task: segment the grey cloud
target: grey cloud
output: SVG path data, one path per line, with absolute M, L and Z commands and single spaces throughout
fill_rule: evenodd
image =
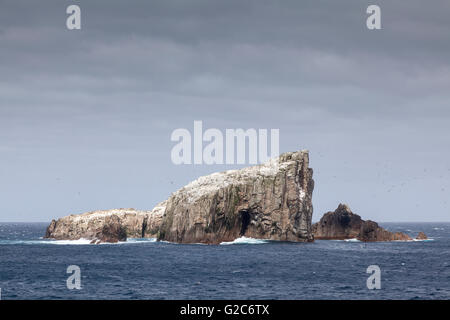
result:
M 170 163 L 170 133 L 175 128 L 192 126 L 193 120 L 203 120 L 206 127 L 231 128 L 237 127 L 280 128 L 282 151 L 309 147 L 316 174 L 317 187 L 315 197 L 316 216 L 334 207 L 338 201 L 347 201 L 376 220 L 418 220 L 425 205 L 433 202 L 431 219 L 447 219 L 448 206 L 437 185 L 446 187 L 449 175 L 448 164 L 450 58 L 450 4 L 443 0 L 424 6 L 422 1 L 377 1 L 382 9 L 382 31 L 368 31 L 365 27 L 365 10 L 370 1 L 213 1 L 209 0 L 119 1 L 76 1 L 82 8 L 82 31 L 65 30 L 65 8 L 74 1 L 38 1 L 2 0 L 0 6 L 0 163 L 3 184 L 0 189 L 10 200 L 3 204 L 1 220 L 40 220 L 84 210 L 124 206 L 148 208 L 188 181 L 200 175 L 229 167 L 176 167 Z M 388 194 L 386 185 L 400 185 L 405 182 L 407 187 Z M 25 196 L 37 212 L 26 205 L 14 206 Z M 391 208 L 387 214 L 381 211 L 383 198 Z M 431 176 L 417 175 L 427 167 Z

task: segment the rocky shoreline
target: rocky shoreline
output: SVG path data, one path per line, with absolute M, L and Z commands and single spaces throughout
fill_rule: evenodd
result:
M 151 211 L 144 211 L 133 209 L 119 209 L 96 211 L 89 212 L 78 215 L 72 215 L 56 220 L 52 220 L 46 231 L 45 238 L 59 240 L 70 240 L 87 239 L 92 241 L 92 243 L 108 242 L 113 243 L 121 241 L 126 241 L 127 238 L 156 238 L 164 211 L 164 203 L 161 203 Z
M 335 212 L 326 213 L 319 223 L 312 225 L 312 195 L 314 187 L 313 171 L 309 166 L 309 152 L 303 151 L 285 153 L 267 163 L 238 170 L 230 170 L 201 177 L 177 191 L 150 211 L 131 209 L 118 209 L 88 212 L 80 215 L 71 215 L 51 222 L 46 231 L 45 239 L 68 240 L 89 239 L 93 243 L 124 241 L 128 238 L 150 238 L 179 243 L 195 243 L 216 244 L 232 241 L 242 236 L 258 239 L 300 242 L 311 242 L 315 239 L 349 239 L 356 238 L 362 241 L 379 241 L 412 240 L 408 235 L 400 233 L 392 233 L 379 227 L 377 223 L 369 220 L 365 221 L 359 216 L 352 213 L 348 206 L 341 204 Z M 423 233 L 418 237 L 427 238 Z

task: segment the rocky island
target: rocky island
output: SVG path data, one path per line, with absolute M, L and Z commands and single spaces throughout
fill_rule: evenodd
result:
M 120 241 L 125 241 L 127 237 L 138 238 L 151 238 L 156 237 L 159 229 L 164 211 L 164 203 L 161 203 L 151 211 L 143 211 L 132 209 L 119 209 L 96 211 L 89 212 L 78 215 L 71 215 L 57 220 L 52 220 L 46 231 L 45 238 L 50 238 L 58 240 L 67 240 L 90 239 L 92 243 L 107 242 L 113 243 Z
M 154 238 L 171 242 L 216 244 L 232 241 L 243 236 L 258 239 L 300 242 L 310 242 L 316 239 L 339 240 L 355 238 L 362 241 L 376 241 L 413 240 L 404 233 L 392 233 L 382 228 L 375 222 L 369 220 L 365 221 L 358 215 L 353 213 L 347 205 L 340 204 L 335 211 L 326 213 L 318 223 L 312 225 L 312 195 L 314 186 L 313 171 L 309 166 L 309 154 L 306 150 L 285 153 L 267 163 L 238 170 L 230 170 L 201 177 L 175 192 L 165 201 L 161 202 L 151 212 L 132 209 L 116 209 L 90 212 L 78 215 L 71 215 L 51 222 L 46 231 L 45 238 L 65 240 L 89 239 L 93 243 L 125 241 L 128 237 L 135 238 Z M 426 239 L 426 235 L 422 233 L 417 238 Z
M 222 242 L 231 241 L 243 236 L 261 239 L 308 242 L 313 240 L 311 225 L 312 213 L 313 172 L 309 165 L 309 151 L 298 151 L 285 153 L 267 163 L 238 170 L 232 170 L 212 174 L 198 179 L 177 191 L 151 211 L 142 211 L 131 209 L 120 209 L 90 212 L 85 214 L 68 216 L 51 222 L 44 237 L 56 239 L 90 239 L 93 243 L 122 241 L 128 237 L 156 237 L 160 240 L 182 243 L 197 243 L 218 244 Z
M 339 204 L 338 208 L 333 212 L 328 212 L 321 218 L 319 222 L 315 223 L 312 227 L 315 239 L 322 240 L 338 240 L 355 239 L 366 242 L 385 241 L 409 241 L 414 240 L 408 235 L 401 232 L 391 232 L 379 226 L 376 222 L 369 220 L 364 220 L 358 215 L 353 213 L 347 205 L 343 204 Z M 422 232 L 420 232 L 416 239 L 427 239 L 426 235 Z

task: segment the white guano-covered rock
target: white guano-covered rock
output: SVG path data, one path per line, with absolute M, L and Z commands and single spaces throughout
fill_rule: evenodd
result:
M 172 194 L 167 201 L 165 211 L 159 233 L 159 240 L 183 243 L 207 243 L 216 244 L 233 240 L 239 237 L 244 236 L 259 239 L 264 239 L 288 241 L 312 241 L 311 222 L 313 209 L 311 201 L 314 183 L 312 177 L 312 171 L 309 167 L 309 159 L 307 150 L 282 154 L 279 158 L 273 159 L 264 164 L 237 170 L 230 170 L 201 177 Z

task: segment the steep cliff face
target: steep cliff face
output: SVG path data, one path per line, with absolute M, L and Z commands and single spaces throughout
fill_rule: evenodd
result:
M 365 221 L 358 215 L 353 213 L 348 206 L 341 203 L 335 211 L 324 214 L 320 221 L 312 226 L 314 238 L 320 240 L 338 240 L 351 239 L 355 238 L 361 241 L 369 242 L 380 241 L 408 241 L 413 239 L 407 235 L 400 232 L 395 233 L 388 231 L 381 227 L 376 222 L 369 220 Z
M 312 241 L 311 222 L 313 209 L 311 201 L 314 184 L 307 150 L 282 154 L 279 158 L 270 160 L 268 163 L 239 170 L 231 170 L 202 177 L 174 193 L 167 201 L 165 211 L 159 231 L 158 239 L 182 243 L 206 243 L 215 244 L 227 241 L 231 241 L 241 236 L 263 239 L 294 241 Z
M 116 209 L 90 212 L 78 215 L 72 215 L 62 218 L 56 221 L 54 219 L 46 230 L 45 238 L 51 238 L 59 240 L 75 240 L 83 238 L 103 242 L 114 242 L 126 240 L 127 237 L 137 238 L 146 237 L 156 237 L 162 219 L 164 203 L 160 203 L 153 211 L 143 211 L 132 209 Z

